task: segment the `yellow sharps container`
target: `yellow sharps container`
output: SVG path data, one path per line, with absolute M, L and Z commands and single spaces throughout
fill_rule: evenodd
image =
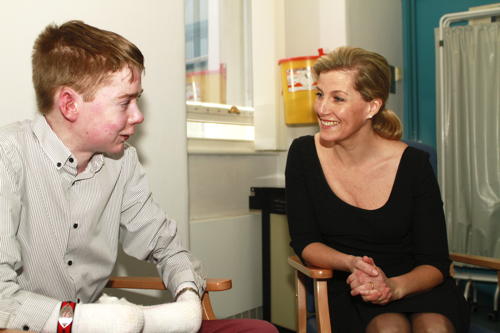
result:
M 282 92 L 285 109 L 285 121 L 287 125 L 300 124 L 309 124 L 316 123 L 317 119 L 313 110 L 313 106 L 316 96 L 316 83 L 313 74 L 312 69 L 317 59 L 324 54 L 322 49 L 318 49 L 318 55 L 289 58 L 279 60 L 278 64 L 280 65 L 281 71 Z

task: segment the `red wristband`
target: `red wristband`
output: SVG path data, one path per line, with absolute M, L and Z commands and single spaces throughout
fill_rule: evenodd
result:
M 74 302 L 66 301 L 61 303 L 61 309 L 60 307 L 59 317 L 57 325 L 57 333 L 71 333 L 73 321 L 74 313 L 76 305 L 76 303 Z

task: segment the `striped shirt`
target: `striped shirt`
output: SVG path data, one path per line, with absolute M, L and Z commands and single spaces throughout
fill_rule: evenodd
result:
M 127 145 L 121 156 L 94 155 L 83 173 L 77 174 L 77 162 L 68 149 L 51 129 L 43 116 L 38 115 L 31 121 L 27 120 L 9 125 L 0 130 L 0 328 L 22 328 L 26 326 L 35 331 L 41 329 L 58 302 L 71 300 L 86 303 L 98 300 L 115 265 L 119 243 L 127 254 L 156 264 L 163 280 L 170 290 L 175 290 L 182 282 L 193 281 L 201 292 L 204 287 L 204 280 L 200 274 L 200 264 L 181 244 L 177 232 L 175 221 L 168 219 L 162 209 L 153 201 L 144 170 L 139 162 L 135 149 Z

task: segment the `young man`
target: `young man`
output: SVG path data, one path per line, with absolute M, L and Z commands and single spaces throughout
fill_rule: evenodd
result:
M 39 112 L 33 120 L 15 123 L 0 129 L 0 327 L 46 332 L 105 333 L 147 332 L 203 332 L 252 330 L 256 332 L 276 332 L 275 328 L 266 322 L 253 320 L 223 320 L 202 322 L 199 296 L 204 290 L 204 279 L 200 274 L 200 265 L 181 244 L 176 234 L 176 223 L 166 217 L 162 209 L 153 201 L 145 175 L 134 148 L 125 143 L 144 118 L 138 106 L 138 100 L 142 92 L 141 77 L 144 67 L 143 55 L 138 48 L 120 35 L 93 27 L 78 21 L 70 21 L 60 26 L 50 25 L 37 37 L 33 52 L 33 79 Z M 164 282 L 175 296 L 176 302 L 143 308 L 124 301 L 110 301 L 101 294 L 115 263 L 119 243 L 127 254 L 156 264 Z

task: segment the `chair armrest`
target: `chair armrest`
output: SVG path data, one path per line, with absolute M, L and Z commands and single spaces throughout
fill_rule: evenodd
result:
M 158 277 L 144 277 L 122 276 L 112 276 L 109 280 L 105 288 L 115 288 L 138 289 L 147 289 L 162 290 L 166 290 L 162 280 Z
M 160 277 L 143 277 L 121 276 L 112 276 L 109 280 L 105 288 L 115 288 L 138 289 L 146 289 L 165 290 L 167 289 L 164 284 Z M 232 288 L 232 280 L 228 279 L 206 279 L 206 291 L 222 291 L 227 290 Z
M 493 258 L 491 257 L 487 257 L 472 255 L 457 253 L 450 253 L 450 259 L 454 261 L 468 264 L 482 267 L 487 268 L 498 271 L 500 271 L 500 259 Z
M 206 279 L 206 291 L 221 291 L 228 290 L 232 288 L 232 280 L 230 279 L 220 279 L 208 278 L 210 279 Z
M 330 279 L 333 275 L 333 271 L 330 269 L 328 269 L 304 265 L 301 261 L 297 256 L 291 256 L 287 259 L 290 266 L 307 276 L 314 279 Z

